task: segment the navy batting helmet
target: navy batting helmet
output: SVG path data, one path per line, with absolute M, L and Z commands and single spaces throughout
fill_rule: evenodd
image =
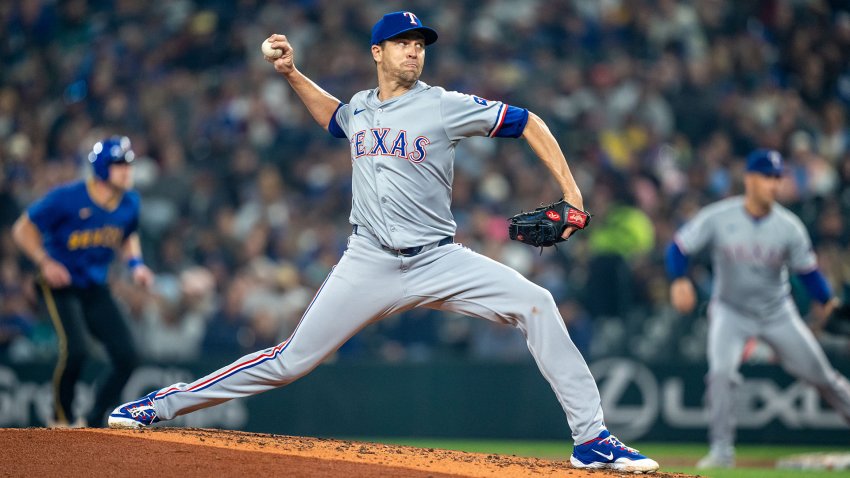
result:
M 117 163 L 129 163 L 133 161 L 135 156 L 131 148 L 131 144 L 129 138 L 125 136 L 114 136 L 96 143 L 88 156 L 88 158 L 92 165 L 94 173 L 100 179 L 106 181 L 109 176 L 109 165 Z

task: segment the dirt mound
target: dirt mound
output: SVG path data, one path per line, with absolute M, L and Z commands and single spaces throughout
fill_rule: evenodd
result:
M 123 476 L 156 475 L 190 477 L 259 475 L 268 476 L 276 474 L 301 477 L 321 477 L 370 478 L 376 476 L 405 478 L 484 477 L 583 477 L 630 476 L 622 473 L 571 469 L 567 460 L 556 461 L 533 458 L 348 441 L 204 429 L 157 428 L 143 430 L 65 429 L 31 428 L 27 429 L 0 429 L 0 468 L 5 476 Z M 688 475 L 657 473 L 656 477 L 683 477 Z

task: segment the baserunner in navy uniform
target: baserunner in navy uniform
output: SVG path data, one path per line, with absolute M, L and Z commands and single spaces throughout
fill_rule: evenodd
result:
M 53 424 L 60 426 L 103 426 L 108 407 L 117 400 L 138 359 L 130 329 L 115 303 L 107 284 L 108 271 L 117 251 L 124 257 L 137 284 L 150 287 L 154 276 L 142 261 L 140 243 L 137 231 L 140 202 L 138 194 L 131 190 L 133 183 L 131 164 L 135 156 L 127 137 L 112 137 L 95 144 L 89 156 L 93 171 L 92 178 L 57 187 L 30 206 L 13 226 L 13 238 L 18 246 L 38 268 L 38 288 L 43 305 L 55 328 L 58 340 L 58 358 L 53 378 L 54 406 Z M 86 417 L 74 416 L 75 387 L 87 356 L 86 338 L 88 332 L 104 346 L 112 365 L 100 378 L 94 405 Z
M 667 267 L 671 280 L 671 302 L 676 309 L 684 313 L 692 311 L 697 301 L 693 285 L 686 276 L 688 257 L 704 249 L 710 250 L 714 276 L 713 289 L 709 310 L 707 397 L 709 407 L 710 453 L 697 463 L 698 468 L 733 467 L 735 430 L 734 389 L 741 380 L 739 370 L 746 342 L 751 338 L 761 338 L 773 348 L 785 369 L 797 378 L 813 385 L 846 421 L 850 424 L 850 383 L 831 366 L 812 333 L 803 321 L 790 295 L 789 273 L 797 275 L 812 297 L 823 306 L 821 313 L 828 315 L 838 302 L 819 269 L 809 236 L 802 222 L 792 212 L 775 202 L 782 172 L 782 159 L 777 151 L 760 149 L 751 153 L 746 161 L 745 195 L 725 199 L 704 208 L 678 231 L 667 252 Z
M 350 144 L 353 192 L 350 220 L 353 230 L 347 249 L 316 295 L 289 340 L 269 349 L 253 353 L 195 382 L 173 384 L 115 409 L 108 420 L 113 427 L 142 427 L 227 401 L 284 386 L 310 372 L 363 327 L 397 313 L 419 307 L 459 313 L 514 326 L 527 339 L 528 347 L 563 408 L 573 434 L 572 465 L 584 468 L 609 468 L 633 472 L 654 472 L 659 464 L 618 441 L 605 427 L 599 392 L 587 364 L 571 340 L 551 293 L 508 267 L 453 242 L 456 226 L 450 209 L 456 144 L 469 136 L 523 138 L 548 169 L 569 203 L 581 209 L 584 203 L 559 145 L 542 120 L 529 111 L 496 101 L 433 87 L 419 80 L 426 58 L 426 46 L 437 41 L 437 33 L 411 12 L 395 12 L 386 15 L 373 26 L 370 51 L 378 79 L 377 88 L 359 92 L 346 104 L 324 91 L 295 68 L 292 47 L 284 35 L 274 34 L 267 40 L 282 53 L 278 58 L 266 58 L 292 87 L 319 125 Z M 576 228 L 568 226 L 561 236 L 567 238 Z

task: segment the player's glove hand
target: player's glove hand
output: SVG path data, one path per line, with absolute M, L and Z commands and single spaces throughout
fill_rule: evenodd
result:
M 589 225 L 592 216 L 587 212 L 577 208 L 563 200 L 538 208 L 532 211 L 520 213 L 509 218 L 509 238 L 537 247 L 547 247 L 566 240 L 561 236 L 567 227 L 574 227 L 578 229 L 583 229 Z

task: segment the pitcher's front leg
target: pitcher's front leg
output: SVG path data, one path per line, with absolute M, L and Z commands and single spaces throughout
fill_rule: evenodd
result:
M 547 290 L 533 283 L 511 268 L 468 249 L 457 246 L 456 250 L 451 250 L 417 275 L 415 292 L 422 296 L 423 305 L 512 325 L 519 329 L 525 337 L 529 349 L 545 379 L 549 382 L 566 415 L 576 443 L 582 443 L 595 438 L 605 429 L 600 396 L 596 383 L 583 357 L 571 339 L 551 293 Z

